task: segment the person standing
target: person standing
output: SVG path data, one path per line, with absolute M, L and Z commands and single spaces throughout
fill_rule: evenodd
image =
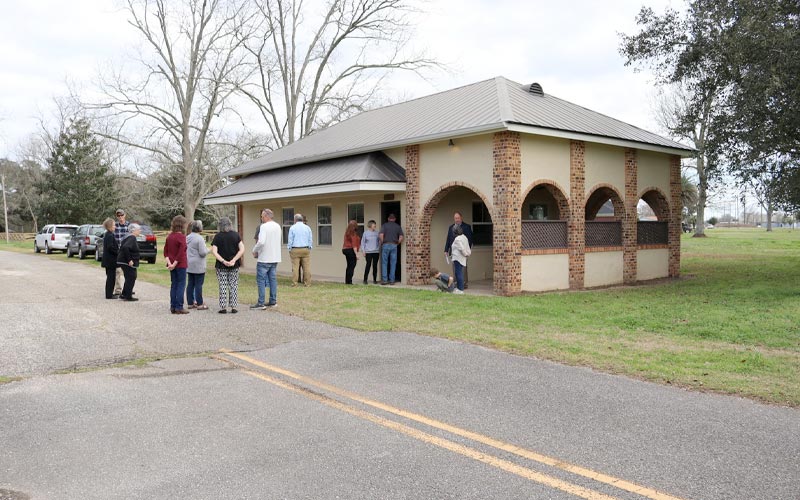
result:
M 402 243 L 404 237 L 402 227 L 396 223 L 396 217 L 394 213 L 390 213 L 387 218 L 387 222 L 382 225 L 379 235 L 381 244 L 382 276 L 382 285 L 394 285 L 396 272 L 398 246 Z
M 358 253 L 361 245 L 360 238 L 357 232 L 358 226 L 357 221 L 353 220 L 350 220 L 346 229 L 344 237 L 342 252 L 346 259 L 345 284 L 351 285 L 353 284 L 352 280 L 358 258 Z
M 292 286 L 297 286 L 301 279 L 300 274 L 302 271 L 302 281 L 305 286 L 310 286 L 311 271 L 310 270 L 310 252 L 313 246 L 312 241 L 313 235 L 310 227 L 305 224 L 303 215 L 298 213 L 294 215 L 294 224 L 289 228 L 287 246 L 292 264 Z
M 140 257 L 137 239 L 141 232 L 141 226 L 135 223 L 132 223 L 127 226 L 128 231 L 118 249 L 117 262 L 117 266 L 123 269 L 124 277 L 124 284 L 119 299 L 126 301 L 137 301 L 138 299 L 133 297 L 133 290 L 137 277 L 137 272 Z
M 187 269 L 187 281 L 186 294 L 188 309 L 206 310 L 209 308 L 204 303 L 202 292 L 205 277 L 208 251 L 204 239 L 201 235 L 203 228 L 202 220 L 192 221 L 190 234 L 186 237 L 188 266 Z
M 125 211 L 121 209 L 117 209 L 115 213 L 117 220 L 115 223 L 114 235 L 116 243 L 116 247 L 118 250 L 122 242 L 122 241 L 128 233 L 130 223 L 126 219 L 126 215 Z M 116 273 L 114 292 L 115 295 L 121 295 L 123 284 L 123 268 L 117 266 Z
M 451 247 L 451 253 L 453 261 L 455 280 L 456 278 L 457 288 L 453 293 L 464 293 L 464 276 L 467 263 L 467 259 L 471 254 L 471 250 L 469 243 L 460 226 L 456 226 L 453 230 L 455 237 Z
M 186 276 L 188 264 L 187 253 L 187 245 L 185 233 L 187 220 L 182 216 L 174 216 L 171 222 L 171 231 L 166 239 L 163 252 L 166 262 L 166 266 L 170 272 L 171 283 L 170 292 L 170 310 L 172 314 L 188 314 L 188 311 L 184 309 L 184 295 L 186 288 Z
M 280 225 L 273 220 L 273 212 L 269 209 L 263 209 L 261 213 L 262 222 L 258 241 L 253 249 L 253 257 L 257 259 L 256 279 L 258 291 L 258 302 L 250 307 L 254 309 L 264 310 L 268 307 L 273 307 L 277 305 L 277 267 L 281 260 L 281 250 L 282 230 Z M 270 290 L 269 301 L 265 303 L 265 290 L 268 285 Z
M 373 284 L 377 284 L 377 279 L 378 263 L 380 256 L 380 243 L 379 234 L 376 230 L 376 222 L 373 220 L 368 221 L 367 230 L 364 232 L 361 243 L 361 247 L 364 254 L 366 262 L 363 280 L 363 284 L 367 284 L 370 268 L 372 267 Z
M 453 217 L 454 223 L 449 226 L 444 250 L 447 262 L 452 261 L 451 248 L 456 236 L 453 230 L 457 227 L 461 228 L 463 234 L 468 241 L 470 250 L 473 245 L 473 232 L 471 226 L 463 221 L 463 217 L 461 212 L 455 211 Z M 464 269 L 464 288 L 466 288 L 468 279 L 466 269 Z M 455 261 L 453 261 L 453 275 L 456 276 L 455 265 Z
M 244 245 L 238 232 L 232 230 L 232 223 L 228 217 L 221 217 L 218 223 L 218 232 L 212 240 L 211 252 L 216 259 L 215 266 L 219 289 L 219 302 L 220 308 L 219 313 L 223 314 L 227 313 L 227 307 L 231 307 L 231 313 L 238 313 L 238 290 L 240 259 L 243 255 L 245 250 Z
M 118 248 L 114 233 L 115 223 L 113 219 L 108 218 L 103 222 L 103 226 L 106 230 L 103 236 L 103 252 L 101 265 L 106 271 L 105 296 L 106 299 L 117 299 L 119 295 L 113 293 L 116 280 Z

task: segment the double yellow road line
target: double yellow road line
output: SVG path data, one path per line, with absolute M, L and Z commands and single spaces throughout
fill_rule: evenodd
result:
M 403 434 L 426 443 L 440 447 L 543 485 L 589 500 L 609 500 L 615 497 L 524 467 L 481 451 L 374 414 L 315 391 L 320 390 L 382 411 L 412 421 L 533 461 L 625 491 L 653 500 L 682 500 L 674 496 L 526 449 L 521 447 L 373 400 L 352 392 L 229 350 L 222 350 L 216 358 L 238 366 L 248 375 L 301 395 L 330 407 Z M 295 381 L 299 384 L 273 376 L 278 375 Z M 256 371 L 251 368 L 256 367 L 268 373 Z M 233 358 L 247 364 L 231 360 Z

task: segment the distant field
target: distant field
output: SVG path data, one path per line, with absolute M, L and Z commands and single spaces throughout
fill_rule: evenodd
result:
M 703 240 L 685 236 L 682 242 L 682 278 L 666 283 L 578 292 L 561 292 L 513 297 L 455 296 L 432 291 L 320 283 L 308 289 L 282 286 L 278 292 L 281 312 L 365 331 L 407 331 L 476 343 L 511 352 L 674 385 L 740 395 L 774 403 L 800 406 L 800 231 L 779 229 L 770 234 L 762 229 L 712 229 Z M 140 279 L 167 285 L 170 278 L 162 264 L 141 266 Z M 240 287 L 240 300 L 248 304 L 256 300 L 254 276 L 244 275 Z M 0 249 L 32 252 L 32 244 L 1 242 Z M 217 286 L 213 271 L 207 274 L 205 289 L 208 295 L 215 295 Z M 61 253 L 49 257 L 66 260 Z

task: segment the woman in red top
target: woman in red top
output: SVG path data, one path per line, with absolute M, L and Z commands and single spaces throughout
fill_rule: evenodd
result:
M 357 232 L 358 225 L 355 220 L 351 220 L 348 225 L 344 235 L 344 240 L 342 252 L 346 258 L 347 264 L 346 270 L 345 283 L 351 285 L 353 284 L 352 280 L 358 257 L 358 253 L 360 248 L 360 238 Z
M 188 314 L 188 311 L 184 309 L 184 298 L 186 285 L 188 261 L 187 254 L 187 246 L 185 232 L 187 221 L 184 217 L 179 215 L 173 218 L 171 224 L 171 232 L 167 237 L 164 246 L 164 255 L 166 259 L 166 266 L 170 271 L 171 282 L 170 297 L 170 310 L 172 314 Z

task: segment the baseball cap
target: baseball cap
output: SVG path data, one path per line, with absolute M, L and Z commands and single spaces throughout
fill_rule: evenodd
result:
M 118 209 L 115 211 L 115 215 L 125 215 L 125 211 L 122 209 Z

